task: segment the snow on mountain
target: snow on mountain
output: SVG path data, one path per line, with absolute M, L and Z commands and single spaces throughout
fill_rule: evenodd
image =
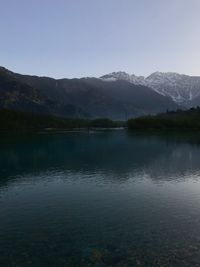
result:
M 108 74 L 101 77 L 102 80 L 107 80 L 112 79 L 112 82 L 114 79 L 119 80 L 125 80 L 131 83 L 139 85 L 144 85 L 150 87 L 155 91 L 162 95 L 170 97 L 173 101 L 179 104 L 190 106 L 193 100 L 200 97 L 200 77 L 196 76 L 191 76 L 170 72 L 155 72 L 145 78 L 144 76 L 137 76 L 133 74 L 131 75 L 125 72 L 114 72 L 109 74 Z
M 140 85 L 145 85 L 145 77 L 141 76 L 137 76 L 133 74 L 131 75 L 127 74 L 129 73 L 123 72 L 112 72 L 112 73 L 105 75 L 101 77 L 100 78 L 105 81 L 109 81 L 107 80 L 110 79 L 123 80 L 130 82 L 137 85 L 139 84 Z

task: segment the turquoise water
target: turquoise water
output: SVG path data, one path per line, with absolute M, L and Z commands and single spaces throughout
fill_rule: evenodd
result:
M 49 266 L 94 266 L 99 267 L 112 266 L 149 266 L 153 267 L 170 266 L 200 266 L 200 137 L 187 135 L 182 136 L 172 135 L 132 134 L 122 131 L 114 132 L 74 133 L 51 135 L 14 136 L 2 136 L 0 140 L 0 266 L 38 267 Z

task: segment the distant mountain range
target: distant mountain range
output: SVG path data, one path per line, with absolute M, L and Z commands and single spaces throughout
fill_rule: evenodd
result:
M 168 110 L 174 110 L 178 108 L 186 108 L 200 105 L 200 77 L 189 76 L 176 73 L 168 73 L 156 72 L 147 77 L 132 75 L 122 72 L 114 72 L 98 78 L 64 79 L 54 79 L 52 78 L 18 74 L 0 66 L 0 108 L 34 112 L 66 117 L 90 118 L 107 117 L 116 120 L 125 120 L 131 117 L 135 117 L 148 114 L 154 114 Z
M 156 90 L 147 86 L 143 82 L 144 80 L 141 76 L 136 78 L 137 82 L 133 82 L 133 77 L 123 73 L 114 73 L 98 78 L 64 79 L 55 79 L 47 77 L 41 77 L 18 74 L 0 66 L 0 108 L 16 110 L 27 111 L 66 117 L 90 118 L 107 117 L 116 120 L 125 120 L 129 118 L 147 114 L 155 114 L 163 111 L 176 109 L 180 106 L 170 96 Z
M 102 76 L 101 79 L 105 81 L 115 81 L 124 80 L 136 85 L 141 85 L 146 86 L 152 88 L 156 92 L 164 96 L 170 97 L 174 102 L 182 106 L 189 107 L 200 105 L 200 77 L 196 76 L 191 76 L 170 72 L 165 73 L 161 72 L 156 72 L 145 78 L 144 76 L 139 76 L 133 75 L 135 74 L 130 75 L 125 72 L 115 72 Z

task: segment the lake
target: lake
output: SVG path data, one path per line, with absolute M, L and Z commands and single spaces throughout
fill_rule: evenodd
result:
M 130 133 L 123 130 L 118 131 L 82 133 L 50 134 L 1 136 L 0 143 L 0 266 L 38 267 L 51 266 L 65 266 L 69 267 L 82 266 L 108 267 L 137 266 L 166 267 L 179 266 L 200 266 L 200 134 L 150 134 L 138 133 Z

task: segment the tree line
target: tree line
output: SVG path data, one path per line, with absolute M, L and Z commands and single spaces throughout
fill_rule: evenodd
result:
M 200 129 L 200 107 L 195 107 L 197 108 L 192 108 L 188 110 L 184 110 L 168 111 L 165 113 L 163 113 L 155 115 L 149 115 L 136 118 L 127 120 L 127 124 L 128 128 L 132 130 L 133 129 L 184 129 Z
M 70 130 L 76 128 L 80 129 L 81 128 L 86 128 L 88 129 L 93 127 L 98 128 L 108 128 L 119 127 L 124 126 L 124 122 L 113 121 L 109 119 L 105 118 L 99 118 L 91 120 L 87 119 L 77 118 L 70 118 L 58 117 L 51 115 L 47 115 L 35 113 L 27 112 L 12 110 L 4 109 L 0 109 L 0 131 L 27 131 L 50 130 Z

